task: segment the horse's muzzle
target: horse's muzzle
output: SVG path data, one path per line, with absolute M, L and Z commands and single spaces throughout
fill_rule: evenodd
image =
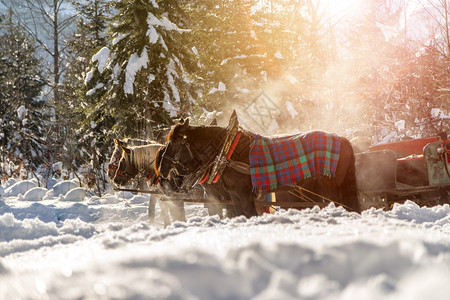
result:
M 171 173 L 173 168 L 164 167 L 164 165 L 160 164 L 160 166 L 158 168 L 158 172 L 162 178 L 167 179 L 168 179 Z

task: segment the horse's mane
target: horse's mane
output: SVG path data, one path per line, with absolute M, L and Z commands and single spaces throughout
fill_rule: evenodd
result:
M 195 131 L 200 130 L 208 129 L 219 130 L 227 130 L 224 127 L 215 125 L 189 125 L 189 130 Z M 172 128 L 166 136 L 166 142 L 169 142 L 173 137 L 175 133 L 183 124 L 176 124 L 176 125 L 172 127 Z
M 146 145 L 153 144 L 157 144 L 158 142 L 151 140 L 142 139 L 130 138 L 126 138 L 122 141 L 127 145 L 132 146 Z
M 157 151 L 155 159 L 154 168 L 155 173 L 158 177 L 159 175 L 159 173 L 158 168 L 162 158 L 163 152 L 162 150 L 165 148 L 161 147 L 157 150 Z
M 143 168 L 148 167 L 149 163 L 153 163 L 156 157 L 157 152 L 159 148 L 163 146 L 162 144 L 155 143 L 153 144 L 137 146 L 131 146 L 127 148 L 131 150 L 132 154 L 131 156 L 138 168 L 138 169 L 142 169 Z
M 138 139 L 130 138 L 126 138 L 121 141 L 128 147 L 131 146 L 152 145 L 153 144 L 158 144 L 158 142 L 152 140 Z M 111 160 L 117 156 L 117 155 L 122 153 L 121 147 L 120 146 L 116 144 L 112 153 L 111 154 Z M 120 160 L 120 155 L 119 158 Z
M 166 142 L 169 142 L 172 138 L 174 134 L 174 132 L 177 127 L 177 125 L 173 126 L 166 136 Z

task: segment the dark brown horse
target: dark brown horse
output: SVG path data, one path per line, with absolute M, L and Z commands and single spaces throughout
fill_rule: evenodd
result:
M 216 201 L 221 202 L 230 201 L 230 198 L 228 194 L 221 185 L 214 185 L 200 184 L 204 191 L 206 195 L 205 196 L 206 199 L 216 202 Z M 218 215 L 222 218 L 222 210 L 225 209 L 226 211 L 226 217 L 231 218 L 237 216 L 233 205 L 221 204 L 217 204 L 205 203 L 204 205 L 208 210 L 209 215 Z M 182 185 L 184 180 L 184 176 L 174 173 L 172 173 L 170 177 L 170 184 L 165 184 L 162 189 L 169 188 L 171 193 L 187 193 L 190 191 L 179 189 Z M 165 152 L 165 146 L 159 149 L 155 161 L 155 171 L 159 176 L 159 168 L 163 155 Z M 168 180 L 164 178 L 160 180 L 163 182 Z
M 212 166 L 215 158 L 220 151 L 227 132 L 226 128 L 215 126 L 190 126 L 188 119 L 175 125 L 167 136 L 165 150 L 159 168 L 161 176 L 167 178 L 174 174 L 184 176 L 188 181 L 187 187 L 195 183 L 197 175 L 208 171 L 209 166 Z M 338 163 L 334 177 L 320 176 L 297 183 L 297 185 L 307 184 L 315 193 L 323 194 L 325 189 L 327 196 L 331 196 L 333 201 L 344 206 L 348 210 L 360 212 L 360 208 L 357 193 L 353 149 L 349 141 L 343 137 L 339 137 L 341 141 Z M 216 184 L 221 185 L 228 194 L 232 201 L 238 215 L 244 215 L 248 217 L 257 215 L 254 201 L 259 195 L 254 193 L 250 174 L 243 172 L 236 167 L 232 167 L 228 164 L 223 171 Z M 250 166 L 249 151 L 255 134 L 247 131 L 242 131 L 240 138 L 229 160 Z M 274 192 L 296 188 L 290 186 L 271 191 Z

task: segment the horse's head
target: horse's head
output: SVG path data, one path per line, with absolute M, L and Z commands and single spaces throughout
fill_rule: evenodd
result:
M 189 119 L 182 120 L 172 128 L 166 138 L 166 142 L 165 149 L 161 157 L 161 160 L 158 167 L 158 170 L 162 178 L 168 178 L 175 174 L 181 176 L 187 175 L 194 171 L 196 167 L 195 163 L 195 158 L 190 145 L 189 128 L 190 130 Z
M 123 152 L 121 145 L 124 145 L 124 142 L 116 139 L 114 139 L 115 146 L 113 151 L 111 155 L 110 161 L 108 167 L 107 175 L 112 181 L 115 176 L 118 168 L 119 162 L 122 156 L 122 152 Z
M 181 187 L 183 183 L 183 177 L 174 173 L 173 171 L 170 171 L 171 175 L 166 177 L 159 180 L 159 182 L 161 187 L 166 194 L 171 193 L 173 192 L 178 193 L 182 192 Z M 161 162 L 164 154 L 166 150 L 166 146 L 162 146 L 158 151 L 156 155 L 155 162 L 154 166 L 156 174 L 160 178 L 162 177 L 159 171 L 160 169 Z M 170 176 L 170 179 L 166 178 Z
M 108 169 L 108 177 L 117 185 L 125 185 L 143 170 L 142 175 L 148 177 L 154 175 L 153 163 L 155 159 L 156 152 L 162 145 L 152 140 L 132 139 L 126 139 L 122 141 L 115 139 L 115 147 L 111 157 Z
M 121 186 L 127 185 L 131 179 L 137 175 L 139 171 L 134 164 L 130 163 L 131 155 L 131 150 L 126 146 L 124 142 L 114 139 L 116 145 L 112 155 L 108 169 L 108 176 L 116 185 Z

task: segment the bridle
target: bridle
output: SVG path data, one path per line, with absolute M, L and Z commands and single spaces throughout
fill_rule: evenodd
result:
M 112 181 L 115 182 L 117 178 L 118 179 L 120 180 L 120 177 L 123 177 L 123 180 L 127 182 L 137 175 L 139 172 L 136 174 L 134 174 L 130 173 L 127 169 L 129 168 L 121 168 L 121 164 L 123 159 L 126 159 L 122 153 L 122 156 L 119 161 L 118 164 L 119 165 L 111 164 L 111 162 L 108 166 L 108 169 L 114 171 L 114 176 L 112 177 Z M 125 179 L 125 178 L 129 178 L 130 179 Z
M 202 181 L 202 178 L 206 178 L 208 175 L 210 170 L 214 164 L 216 154 L 209 156 L 208 155 L 203 148 L 202 151 L 192 151 L 191 145 L 187 142 L 187 135 L 181 135 L 181 141 L 170 141 L 166 144 L 166 148 L 161 159 L 161 164 L 165 158 L 171 162 L 172 164 L 171 168 L 168 173 L 174 172 L 175 174 L 183 176 L 183 182 L 178 188 L 179 190 L 187 192 L 194 186 Z M 166 153 L 170 143 L 179 144 L 181 145 L 176 153 L 172 157 Z M 180 158 L 185 149 L 189 154 L 190 160 L 184 163 L 180 161 Z M 185 174 L 180 174 L 179 170 L 183 172 Z M 187 166 L 186 164 L 191 164 L 191 166 Z
M 121 154 L 121 152 L 119 152 L 116 149 L 120 149 L 117 145 L 116 148 L 114 151 L 111 158 L 110 162 L 108 165 L 108 177 L 112 180 L 116 175 L 116 173 L 118 169 L 118 164 L 114 163 L 112 163 L 112 162 L 114 158 L 114 162 L 120 162 Z M 122 149 L 121 151 L 123 151 Z M 113 174 L 110 174 L 111 173 Z
M 179 132 L 169 138 L 161 160 L 160 167 L 164 164 L 164 158 L 171 162 L 165 165 L 164 175 L 169 177 L 172 172 L 183 177 L 182 185 L 178 188 L 182 190 L 189 190 L 198 183 L 202 184 L 208 179 L 208 184 L 217 182 L 226 167 L 230 167 L 239 172 L 250 175 L 249 165 L 238 161 L 234 161 L 230 159 L 232 154 L 238 143 L 243 130 L 238 130 L 234 135 L 229 132 L 227 128 L 219 128 L 214 131 L 214 135 L 207 135 L 210 137 L 205 141 L 191 145 L 189 144 L 187 135 Z M 179 161 L 185 152 L 189 153 L 190 160 L 187 154 L 184 155 L 184 161 Z M 168 155 L 168 149 L 172 147 L 171 151 L 172 155 Z M 226 135 L 225 139 L 223 136 L 224 132 Z M 195 138 L 195 133 L 192 138 Z
M 118 169 L 118 165 L 110 163 L 108 165 L 108 171 L 110 171 L 114 172 L 114 178 Z
M 129 176 L 131 177 L 134 176 L 125 170 L 118 167 L 120 166 L 113 164 L 110 163 L 108 166 L 108 170 L 110 170 L 114 172 L 114 175 L 112 179 L 116 178 L 116 176 Z
M 184 163 L 180 161 L 181 155 L 183 152 L 183 148 L 186 149 L 189 154 L 191 160 L 189 161 L 196 160 L 197 160 L 193 153 L 193 152 L 190 145 L 187 140 L 187 136 L 183 135 L 181 140 L 179 143 L 182 147 L 176 152 L 174 156 L 171 156 L 167 154 L 167 150 L 170 143 L 175 143 L 172 141 L 170 141 L 166 144 L 164 152 L 162 156 L 160 164 L 166 159 L 170 161 L 172 165 L 171 171 L 173 171 L 177 174 L 180 175 L 176 166 L 178 166 L 184 171 L 190 171 L 188 167 Z

